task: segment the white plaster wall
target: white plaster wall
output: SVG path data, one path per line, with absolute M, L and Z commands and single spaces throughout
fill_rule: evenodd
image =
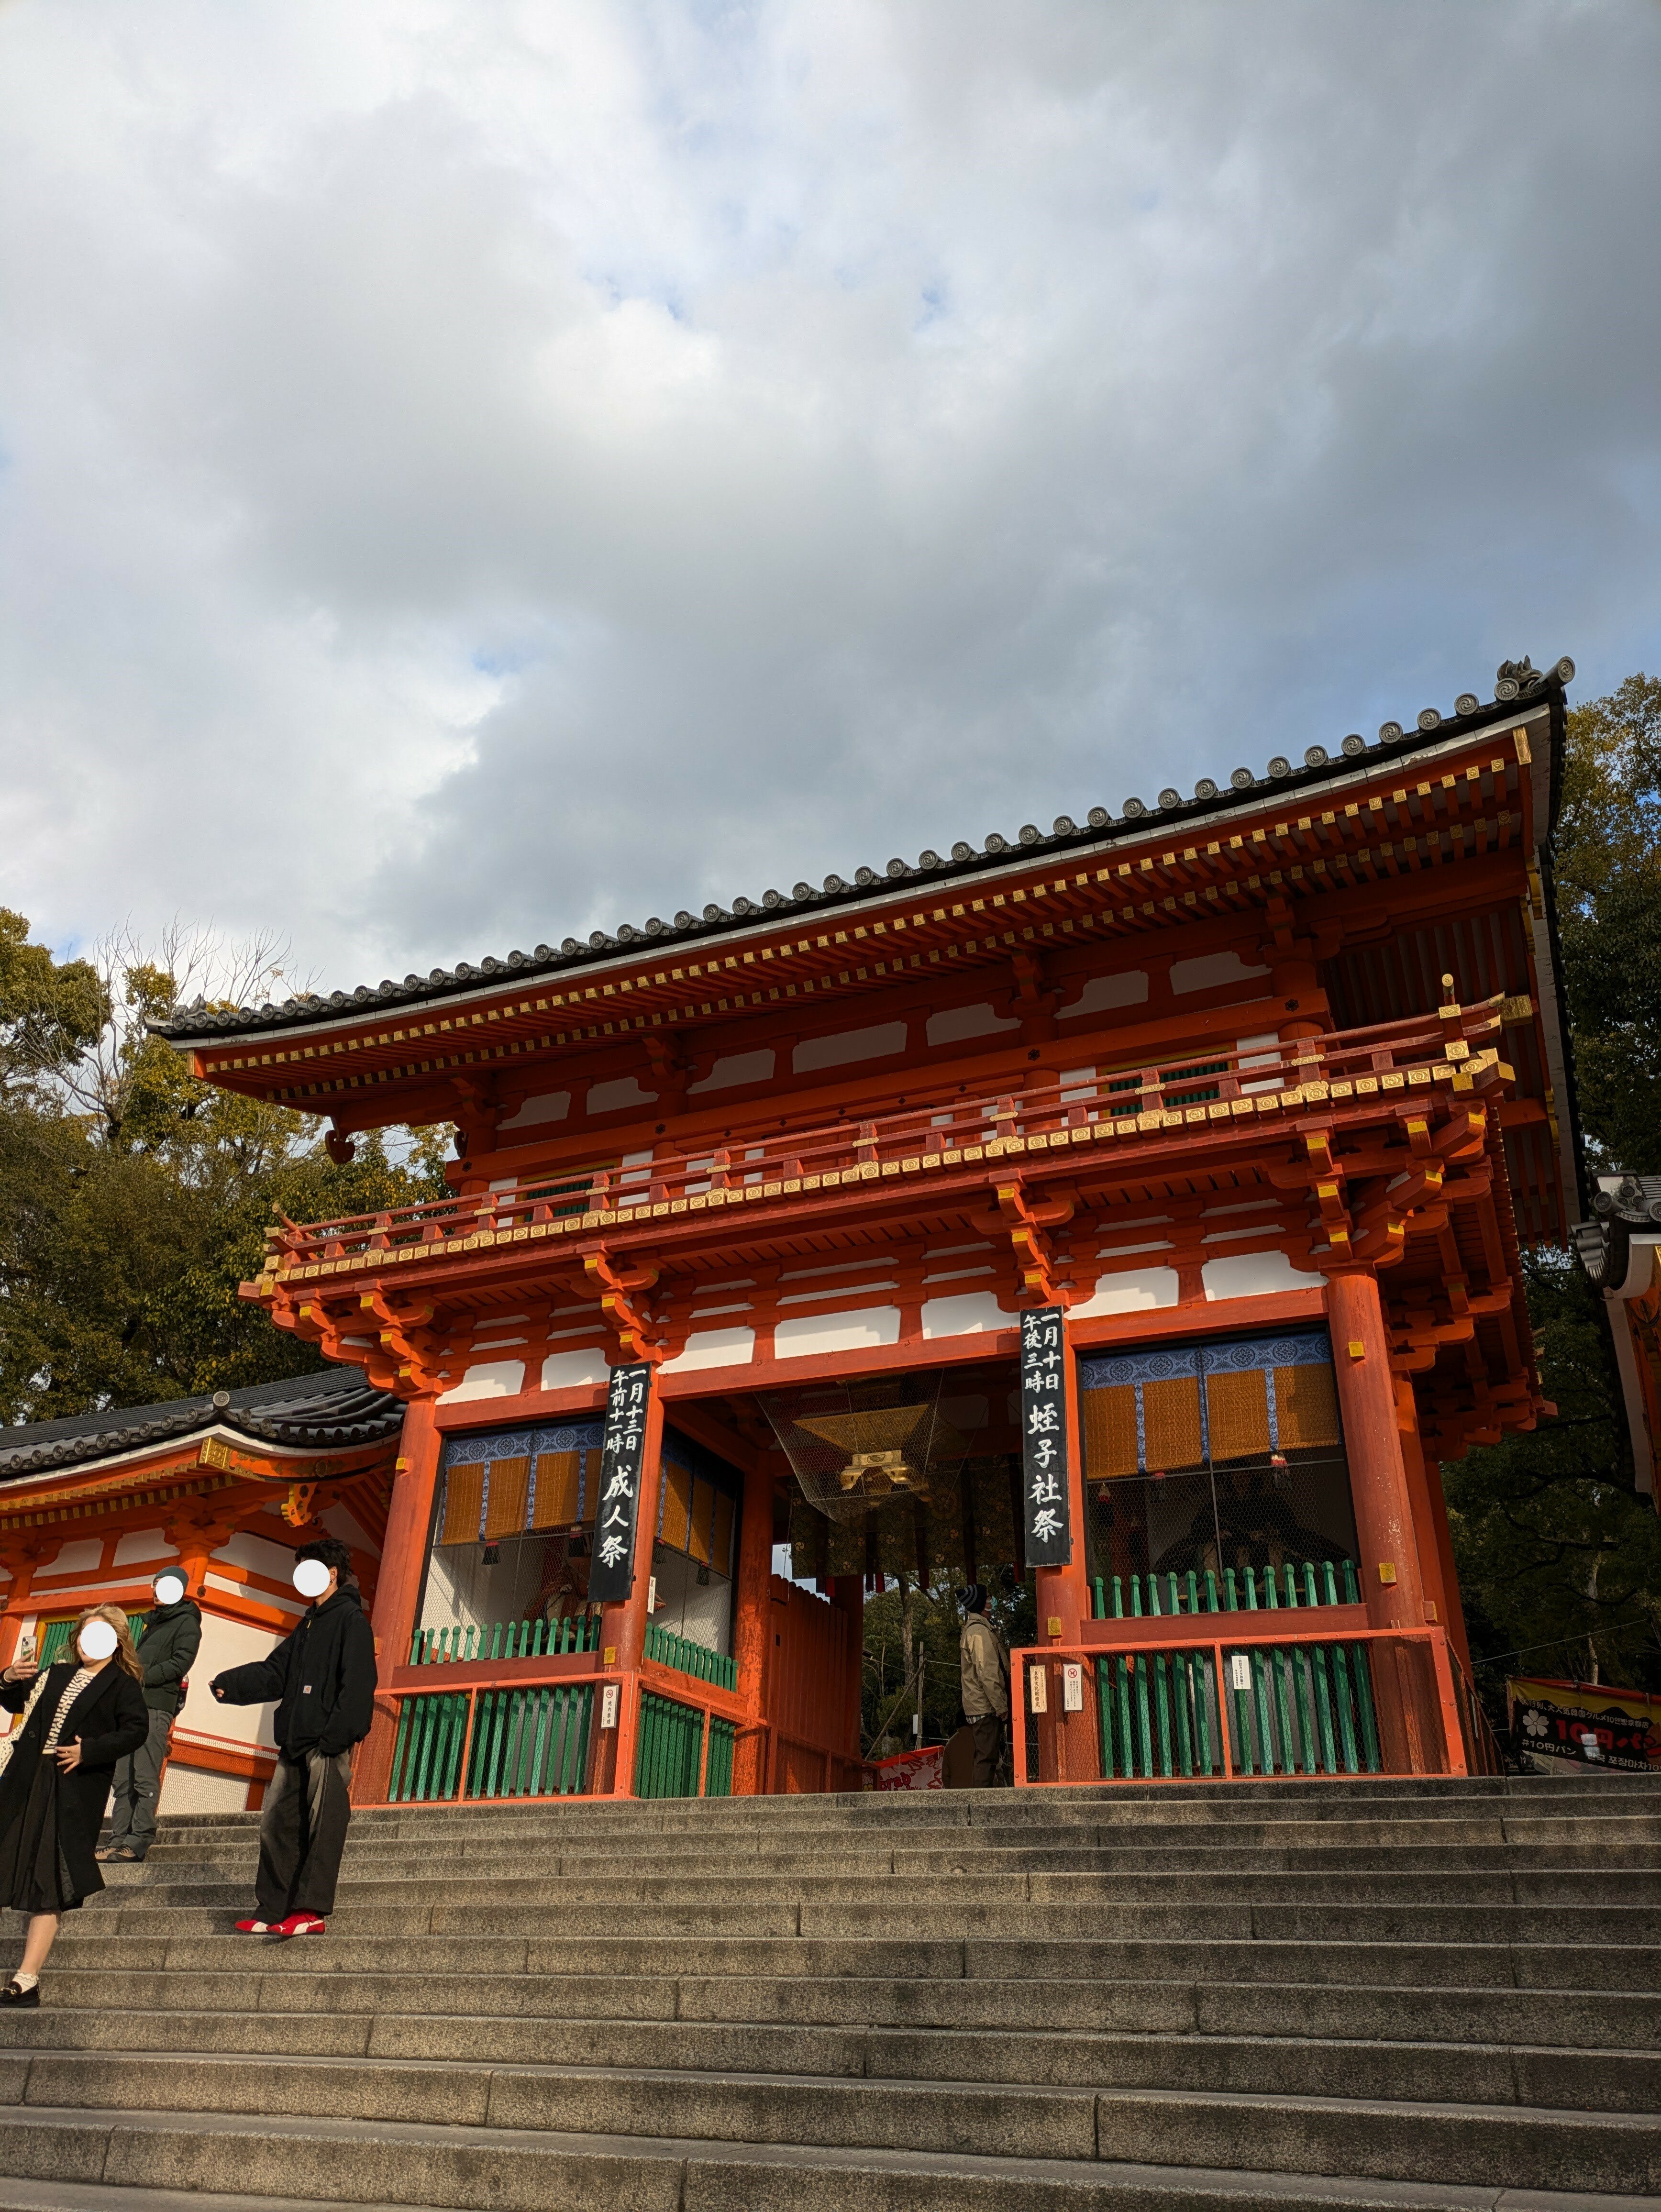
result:
M 520 1395 L 524 1388 L 525 1362 L 517 1360 L 469 1364 L 460 1382 L 441 1394 L 440 1403 Z
M 244 1529 L 234 1533 L 210 1557 L 215 1560 L 254 1571 L 285 1585 L 289 1583 L 293 1573 L 294 1551 Z
M 1265 1295 L 1289 1290 L 1305 1290 L 1323 1286 L 1327 1279 L 1322 1273 L 1294 1269 L 1289 1255 L 1279 1249 L 1256 1253 L 1227 1255 L 1208 1261 L 1202 1270 L 1206 1297 L 1210 1301 Z
M 42 1578 L 71 1572 L 84 1573 L 98 1568 L 102 1553 L 102 1541 L 97 1538 L 64 1542 L 51 1563 L 44 1563 L 38 1572 Z
M 903 1021 L 806 1039 L 794 1048 L 792 1070 L 800 1073 L 831 1067 L 904 1051 L 907 1040 L 907 1026 Z
M 1265 976 L 1270 972 L 1267 966 L 1247 964 L 1232 950 L 1173 963 L 1171 973 L 1172 994 L 1180 994 L 1218 987 L 1232 982 Z
M 544 1359 L 540 1371 L 540 1388 L 545 1390 L 555 1390 L 608 1382 L 609 1371 L 602 1346 L 597 1345 L 586 1349 L 572 1350 L 550 1354 Z
M 1144 1003 L 1148 998 L 1149 982 L 1147 972 L 1133 970 L 1110 975 L 1099 975 L 1090 979 L 1075 999 L 1058 1010 L 1057 1018 L 1064 1020 L 1120 1006 Z
M 646 1107 L 655 1103 L 657 1094 L 645 1091 L 633 1074 L 590 1086 L 587 1099 L 587 1110 L 590 1115 L 620 1110 L 626 1108 Z
M 1175 1306 L 1178 1302 L 1178 1274 L 1173 1267 L 1153 1267 L 1121 1272 L 1105 1276 L 1091 1298 L 1068 1309 L 1069 1320 L 1099 1315 L 1111 1315 Z
M 1019 1028 L 1018 1019 L 999 1017 L 989 1002 L 947 1009 L 929 1017 L 926 1031 L 928 1044 L 934 1046 Z
M 170 1759 L 164 1776 L 157 1808 L 161 1814 L 226 1813 L 244 1811 L 247 1807 L 249 1784 L 246 1778 L 189 1766 Z
M 662 1364 L 662 1371 L 668 1373 L 750 1363 L 754 1358 L 755 1330 L 749 1327 L 734 1326 L 723 1328 L 690 1332 L 683 1352 Z
M 282 1638 L 272 1632 L 228 1619 L 210 1609 L 204 1612 L 201 1648 L 190 1672 L 188 1690 L 178 1723 L 186 1733 L 244 1747 L 252 1745 L 275 1749 L 271 1724 L 275 1702 L 253 1706 L 222 1705 L 210 1697 L 209 1684 L 215 1676 L 230 1668 L 265 1658 Z
M 159 1528 L 130 1532 L 119 1538 L 113 1556 L 113 1563 L 117 1567 L 154 1560 L 177 1559 L 179 1555 L 176 1547 L 168 1542 L 163 1531 Z
M 926 1300 L 922 1308 L 922 1335 L 928 1339 L 985 1333 L 1017 1327 L 1018 1316 L 1004 1312 L 991 1291 L 983 1291 Z
M 568 1090 L 527 1097 L 511 1117 L 505 1118 L 496 1125 L 498 1133 L 563 1120 L 569 1113 L 570 1094 Z
M 771 1048 L 718 1058 L 705 1078 L 689 1086 L 689 1095 L 770 1080 L 775 1072 L 776 1054 Z
M 796 1316 L 778 1323 L 775 1332 L 776 1357 L 783 1358 L 843 1351 L 855 1351 L 897 1343 L 900 1317 L 897 1307 L 879 1307 L 855 1313 L 835 1312 L 812 1316 Z

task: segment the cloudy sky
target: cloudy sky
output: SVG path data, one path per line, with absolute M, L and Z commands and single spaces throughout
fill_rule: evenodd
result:
M 1500 658 L 1574 656 L 1582 697 L 1661 661 L 1661 11 L 1640 0 L 0 0 L 0 896 L 60 946 L 184 916 L 292 937 L 295 973 L 340 988 L 868 865 L 1177 786 L 1488 689 Z

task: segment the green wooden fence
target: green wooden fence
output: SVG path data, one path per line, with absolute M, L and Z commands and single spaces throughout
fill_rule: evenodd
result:
M 1181 1577 L 1175 1572 L 1093 1578 L 1092 1607 L 1096 1619 L 1144 1618 L 1288 1608 L 1360 1602 L 1354 1564 L 1346 1559 L 1341 1562 L 1287 1564 L 1281 1569 L 1226 1569 L 1220 1578 L 1210 1569 L 1201 1576 L 1192 1568 Z M 1129 1586 L 1129 1610 L 1126 1613 L 1126 1583 Z
M 1220 1686 L 1214 1648 L 1163 1649 L 1101 1656 L 1095 1662 L 1104 1774 L 1106 1778 L 1205 1778 L 1226 1774 L 1224 1728 L 1235 1774 L 1376 1774 L 1381 1763 L 1366 1647 L 1361 1643 L 1312 1642 L 1296 1645 L 1225 1646 Z
M 737 1686 L 737 1661 L 649 1622 L 646 1627 L 644 1650 L 647 1657 L 693 1677 L 735 1692 Z
M 416 1630 L 408 1663 L 417 1666 L 590 1652 L 599 1649 L 600 1618 L 596 1614 L 561 1619 L 498 1622 L 466 1627 L 457 1625 Z
M 704 1717 L 701 1711 L 648 1691 L 642 1692 L 635 1784 L 636 1796 L 642 1798 L 697 1796 L 703 1769 Z M 731 1796 L 735 1723 L 711 1716 L 709 1747 L 704 1794 L 711 1797 Z
M 402 1700 L 388 1791 L 388 1802 L 493 1799 L 578 1794 L 589 1785 L 594 1685 L 580 1682 L 467 1692 L 424 1693 Z M 471 1746 L 467 1745 L 469 1705 L 476 1703 Z M 466 1768 L 465 1789 L 459 1785 L 465 1747 Z
M 37 1654 L 38 1664 L 43 1668 L 55 1662 L 66 1660 L 75 1656 L 69 1649 L 70 1632 L 75 1625 L 74 1619 L 67 1618 L 48 1623 L 40 1632 Z M 147 1616 L 143 1613 L 131 1613 L 127 1615 L 130 1633 L 136 1644 Z

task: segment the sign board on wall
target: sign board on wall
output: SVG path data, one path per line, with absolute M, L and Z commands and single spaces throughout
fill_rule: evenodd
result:
M 1020 1318 L 1020 1401 L 1023 1449 L 1023 1517 L 1025 1565 L 1029 1567 L 1063 1565 L 1072 1558 L 1066 1348 L 1060 1306 L 1024 1311 Z
M 1562 1771 L 1569 1767 L 1611 1772 L 1661 1771 L 1661 1699 L 1637 1692 L 1587 1683 L 1539 1678 L 1511 1678 L 1506 1682 L 1512 1751 L 1540 1771 Z
M 588 1594 L 591 1601 L 602 1603 L 626 1601 L 632 1586 L 651 1366 L 648 1362 L 613 1369 L 609 1390 Z

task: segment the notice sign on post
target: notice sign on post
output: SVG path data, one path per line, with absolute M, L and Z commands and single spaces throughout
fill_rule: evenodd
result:
M 1069 1492 L 1066 1364 L 1062 1308 L 1046 1307 L 1021 1314 L 1020 1366 L 1025 1559 L 1027 1567 L 1062 1565 L 1072 1558 Z
M 610 1383 L 588 1594 L 591 1600 L 601 1603 L 626 1601 L 631 1591 L 651 1367 L 642 1363 L 614 1369 Z

